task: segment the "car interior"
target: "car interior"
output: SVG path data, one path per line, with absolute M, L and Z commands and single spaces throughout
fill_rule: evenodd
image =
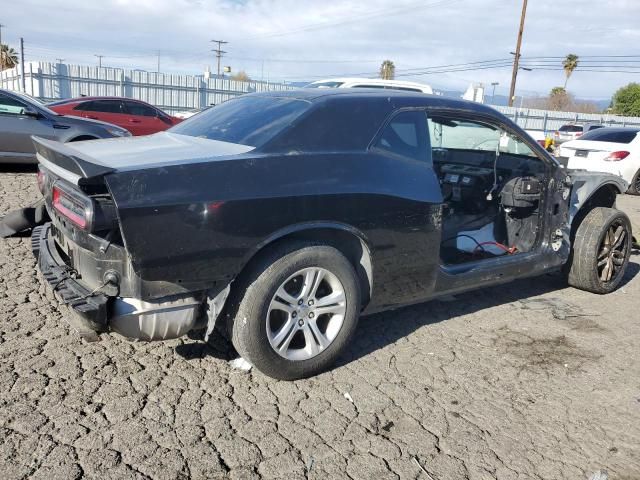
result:
M 420 111 L 405 111 L 395 116 L 384 130 L 378 142 L 377 147 L 401 156 L 417 159 L 427 158 L 430 144 L 433 163 L 441 188 L 443 200 L 442 221 L 441 260 L 444 265 L 452 265 L 532 251 L 536 243 L 541 201 L 544 191 L 545 164 L 521 139 L 497 126 L 482 122 L 454 117 L 432 115 L 428 118 Z M 429 136 L 422 134 L 428 130 Z
M 498 127 L 484 123 L 445 116 L 428 118 L 428 124 L 434 168 L 439 178 L 443 196 L 442 237 L 440 252 L 442 262 L 449 265 L 521 253 L 530 251 L 536 244 L 545 170 L 545 165 L 522 140 Z

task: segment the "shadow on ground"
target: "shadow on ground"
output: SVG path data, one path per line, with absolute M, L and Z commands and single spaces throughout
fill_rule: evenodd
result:
M 480 310 L 527 299 L 567 288 L 566 279 L 560 274 L 549 274 L 536 278 L 519 280 L 503 285 L 480 289 L 450 297 L 363 317 L 359 323 L 355 338 L 334 367 L 345 365 L 370 354 L 411 334 L 419 328 L 446 320 L 452 317 L 470 315 Z M 200 359 L 210 356 L 227 361 L 238 357 L 230 342 L 217 331 L 211 337 L 208 343 L 204 343 L 204 330 L 190 332 L 189 339 L 198 341 L 183 344 L 176 347 L 176 352 L 185 359 Z M 622 288 L 639 274 L 640 266 L 637 262 L 639 254 L 635 251 L 619 288 Z

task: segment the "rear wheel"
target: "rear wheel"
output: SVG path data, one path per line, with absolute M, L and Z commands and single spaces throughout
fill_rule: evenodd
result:
M 631 183 L 627 192 L 628 194 L 635 195 L 640 195 L 640 169 L 635 175 L 631 182 Z
M 631 248 L 632 234 L 631 225 L 627 215 L 616 209 L 597 207 L 590 211 L 585 217 L 578 228 L 573 244 L 573 253 L 568 278 L 569 284 L 577 288 L 595 293 L 603 294 L 613 291 L 621 282 L 628 264 Z
M 355 332 L 360 309 L 360 289 L 358 277 L 352 265 L 340 251 L 331 246 L 304 242 L 289 242 L 266 254 L 245 274 L 240 278 L 231 301 L 228 320 L 232 342 L 237 351 L 260 371 L 274 378 L 289 380 L 311 376 L 324 371 L 334 363 Z

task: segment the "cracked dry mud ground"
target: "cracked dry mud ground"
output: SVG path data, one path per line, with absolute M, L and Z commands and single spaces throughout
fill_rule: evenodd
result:
M 216 478 L 495 479 L 586 479 L 604 469 L 611 479 L 640 479 L 640 278 L 639 255 L 633 256 L 624 287 L 614 294 L 602 297 L 565 287 L 558 276 L 546 276 L 363 318 L 351 349 L 334 370 L 312 379 L 290 383 L 274 381 L 256 372 L 246 373 L 232 369 L 227 361 L 233 356 L 227 343 L 218 338 L 209 346 L 190 338 L 162 343 L 132 343 L 112 334 L 99 342 L 84 345 L 65 323 L 53 297 L 37 277 L 27 237 L 0 241 L 0 479 Z M 37 197 L 34 175 L 27 170 L 9 171 L 0 172 L 0 211 L 23 206 Z M 618 203 L 640 225 L 640 198 L 622 197 Z

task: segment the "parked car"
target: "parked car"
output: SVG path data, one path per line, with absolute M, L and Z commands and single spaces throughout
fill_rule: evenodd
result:
M 629 185 L 628 193 L 640 196 L 640 128 L 603 128 L 588 132 L 577 140 L 564 143 L 560 149 L 560 156 L 568 158 L 568 168 L 581 169 L 597 172 L 608 172 L 622 177 Z
M 569 124 L 563 125 L 555 132 L 554 137 L 555 143 L 558 145 L 563 143 L 567 141 L 575 140 L 584 134 L 590 131 L 605 127 L 601 124 L 592 123 L 588 123 L 583 125 L 577 124 Z
M 621 283 L 630 255 L 631 227 L 627 216 L 614 208 L 616 195 L 628 187 L 619 176 L 567 171 L 517 125 L 489 106 L 463 101 L 400 91 L 302 89 L 242 96 L 212 108 L 163 133 L 129 140 L 65 145 L 37 138 L 40 186 L 52 221 L 33 230 L 32 244 L 43 276 L 73 313 L 70 317 L 85 338 L 110 330 L 136 339 L 153 340 L 182 336 L 194 328 L 206 327 L 206 337 L 217 327 L 227 330 L 237 351 L 260 371 L 283 380 L 314 375 L 332 365 L 354 335 L 359 315 L 393 308 L 565 268 L 570 285 L 599 294 L 613 291 Z
M 100 120 L 117 125 L 130 131 L 134 136 L 151 134 L 166 130 L 182 121 L 182 119 L 170 116 L 159 109 L 147 103 L 137 100 L 115 97 L 82 97 L 58 101 L 48 104 L 49 108 L 61 114 Z
M 433 94 L 433 90 L 429 85 L 413 82 L 392 80 L 357 78 L 335 78 L 316 81 L 305 86 L 305 88 L 361 88 L 388 89 L 406 91 L 420 92 L 428 94 Z
M 130 136 L 128 131 L 119 127 L 102 122 L 63 116 L 49 109 L 32 97 L 11 91 L 0 89 L 0 163 L 37 163 L 35 149 L 31 136 L 34 135 L 42 138 L 68 142 L 96 139 Z

